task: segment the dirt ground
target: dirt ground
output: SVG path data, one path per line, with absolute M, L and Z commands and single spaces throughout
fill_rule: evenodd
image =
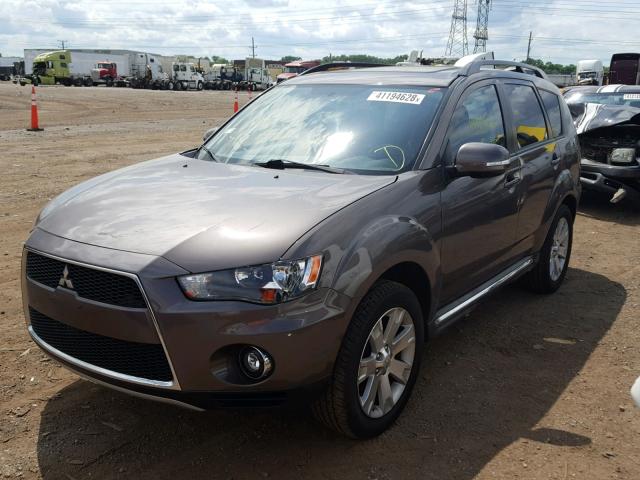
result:
M 305 411 L 218 411 L 201 414 L 133 398 L 86 382 L 52 362 L 28 339 L 21 307 L 19 268 L 22 245 L 38 212 L 50 198 L 82 180 L 122 166 L 196 146 L 203 132 L 232 114 L 233 95 L 228 92 L 170 92 L 121 89 L 45 87 L 38 89 L 42 133 L 27 132 L 31 89 L 0 82 L 0 478 L 88 479 L 93 478 L 162 478 L 461 479 L 640 479 L 640 410 L 633 407 L 628 390 L 640 371 L 639 287 L 640 281 L 640 214 L 627 207 L 609 205 L 604 198 L 586 198 L 576 219 L 574 251 L 565 285 L 554 295 L 545 298 L 508 286 L 429 346 L 412 400 L 394 428 L 377 439 L 364 442 L 348 441 L 318 426 Z

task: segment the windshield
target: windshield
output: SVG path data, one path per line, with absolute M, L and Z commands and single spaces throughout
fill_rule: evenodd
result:
M 640 90 L 636 93 L 625 93 L 621 92 L 601 93 L 596 93 L 570 92 L 566 98 L 567 103 L 592 103 L 610 105 L 623 105 L 640 108 Z
M 303 67 L 299 67 L 289 66 L 287 67 L 285 67 L 284 72 L 287 73 L 293 73 L 298 74 L 303 72 L 307 69 Z
M 409 170 L 413 165 L 445 92 L 444 88 L 349 85 L 282 85 L 259 97 L 213 136 L 206 146 L 218 162 L 248 164 L 279 160 L 327 166 L 370 174 L 389 174 Z M 212 160 L 203 148 L 197 156 L 204 160 Z

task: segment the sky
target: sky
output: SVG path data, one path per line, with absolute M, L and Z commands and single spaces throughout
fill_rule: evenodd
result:
M 365 0 L 96 0 L 0 0 L 0 53 L 4 56 L 22 56 L 24 48 L 57 49 L 63 39 L 69 48 L 133 49 L 168 55 L 222 56 L 228 59 L 240 59 L 251 55 L 251 38 L 255 40 L 257 58 L 278 59 L 285 55 L 296 55 L 308 60 L 330 55 L 363 53 L 391 58 L 418 49 L 427 57 L 443 57 L 449 33 L 454 0 L 411 1 Z M 614 52 L 640 51 L 637 28 L 640 18 L 640 0 L 494 0 L 490 14 L 488 50 L 495 51 L 496 58 L 523 60 L 526 56 L 529 32 L 533 32 L 531 57 L 568 65 L 582 59 L 600 58 L 606 66 Z M 475 0 L 468 0 L 468 43 L 473 51 L 477 7 Z

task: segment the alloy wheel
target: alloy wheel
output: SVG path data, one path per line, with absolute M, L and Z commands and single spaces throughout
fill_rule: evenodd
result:
M 358 372 L 357 383 L 360 405 L 365 415 L 371 418 L 379 418 L 385 415 L 394 407 L 401 397 L 409 380 L 414 362 L 416 341 L 414 321 L 408 311 L 403 308 L 397 307 L 386 311 L 376 322 L 370 332 L 362 352 Z
M 565 217 L 561 217 L 556 226 L 552 241 L 551 252 L 550 250 L 549 272 L 552 281 L 556 282 L 561 276 L 565 266 L 568 251 L 569 239 L 569 225 L 567 220 Z

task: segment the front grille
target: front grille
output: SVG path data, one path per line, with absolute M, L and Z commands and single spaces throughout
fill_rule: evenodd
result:
M 162 346 L 158 344 L 148 344 L 126 341 L 96 334 L 78 329 L 50 318 L 30 307 L 29 312 L 31 325 L 34 331 L 43 341 L 60 351 L 72 357 L 92 365 L 115 372 L 145 379 L 168 382 L 172 380 L 172 373 Z
M 71 281 L 74 290 L 80 297 L 111 305 L 134 308 L 146 308 L 145 300 L 136 282 L 131 278 L 125 276 L 68 263 L 28 251 L 26 263 L 26 272 L 29 279 L 55 289 L 59 284 L 66 266 L 68 270 L 67 278 Z

